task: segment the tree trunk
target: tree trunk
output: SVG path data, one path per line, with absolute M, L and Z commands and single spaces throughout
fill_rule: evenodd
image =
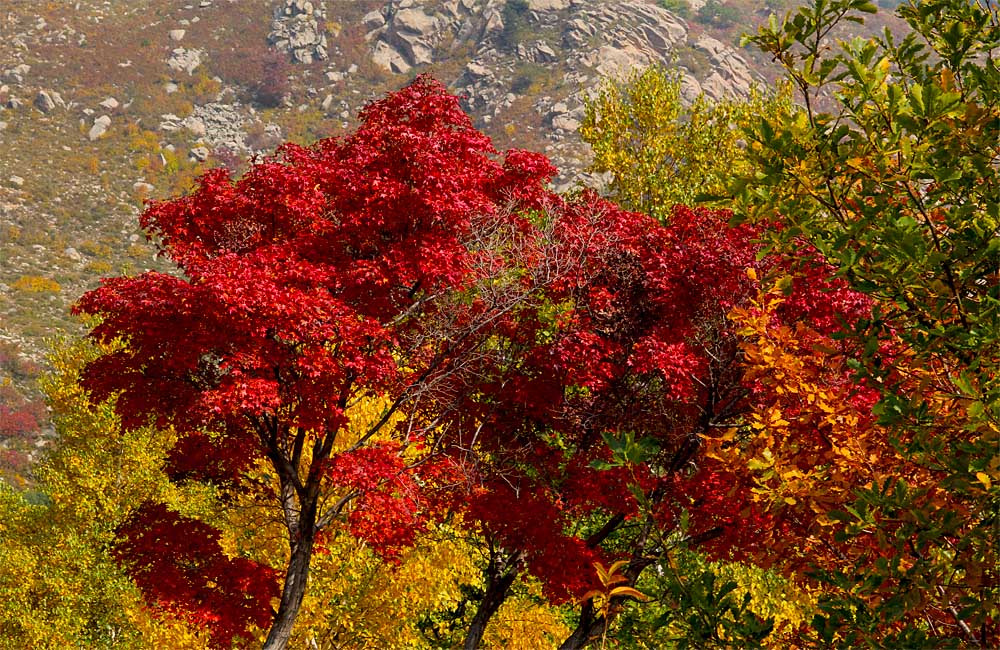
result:
M 305 594 L 314 540 L 311 530 L 307 535 L 296 544 L 292 552 L 289 562 L 278 610 L 262 650 L 285 650 L 290 637 L 295 620 Z
M 588 645 L 591 641 L 600 636 L 603 631 L 606 622 L 602 616 L 595 616 L 595 612 L 591 601 L 589 601 L 582 607 L 580 620 L 576 628 L 570 636 L 560 645 L 559 650 L 580 650 Z
M 467 633 L 463 648 L 467 650 L 476 650 L 481 642 L 489 620 L 495 614 L 506 599 L 510 588 L 520 572 L 521 553 L 514 553 L 505 560 L 494 555 L 490 561 L 488 581 L 486 592 L 478 607 Z

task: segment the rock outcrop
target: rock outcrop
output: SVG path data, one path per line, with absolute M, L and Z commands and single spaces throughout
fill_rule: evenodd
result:
M 374 63 L 395 74 L 409 73 L 411 69 L 450 57 L 459 47 L 472 52 L 464 77 L 454 84 L 488 103 L 504 96 L 507 92 L 480 92 L 512 81 L 510 72 L 522 63 L 552 65 L 554 70 L 592 78 L 623 77 L 634 68 L 653 64 L 672 65 L 680 51 L 698 51 L 710 61 L 709 70 L 690 70 L 681 65 L 680 73 L 691 78 L 690 84 L 714 98 L 742 94 L 754 79 L 747 61 L 733 49 L 706 35 L 690 38 L 687 24 L 678 16 L 646 0 L 621 0 L 612 4 L 601 0 L 532 0 L 516 5 L 499 0 L 388 0 L 380 10 L 370 12 L 363 18 Z
M 319 0 L 285 0 L 275 8 L 267 43 L 278 50 L 288 52 L 293 62 L 308 64 L 328 59 L 326 34 L 321 22 L 326 20 L 326 14 Z
M 528 0 L 516 3 L 499 0 L 389 0 L 363 18 L 372 61 L 388 72 L 409 75 L 422 66 L 463 56 L 466 64 L 457 78 L 449 80 L 451 89 L 464 98 L 464 106 L 484 128 L 500 122 L 513 129 L 520 128 L 506 116 L 527 101 L 538 113 L 547 139 L 552 143 L 548 153 L 569 170 L 579 170 L 588 153 L 576 133 L 584 113 L 584 98 L 606 79 L 623 79 L 635 69 L 655 64 L 674 68 L 681 77 L 684 96 L 689 100 L 701 94 L 714 99 L 745 94 L 755 78 L 747 61 L 736 50 L 705 34 L 693 35 L 683 19 L 648 0 Z

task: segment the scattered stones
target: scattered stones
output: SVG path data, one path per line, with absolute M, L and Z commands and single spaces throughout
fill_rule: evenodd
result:
M 308 64 L 328 58 L 327 46 L 328 46 L 325 30 L 320 21 L 326 21 L 326 11 L 309 0 L 285 0 L 283 4 L 279 4 L 275 9 L 268 38 L 268 44 L 280 50 L 288 52 L 293 62 Z
M 3 76 L 4 80 L 10 83 L 19 84 L 24 83 L 25 79 L 30 71 L 31 67 L 30 65 L 22 63 L 10 69 L 5 70 Z
M 101 115 L 95 119 L 93 124 L 88 133 L 88 137 L 90 141 L 94 141 L 98 139 L 106 133 L 111 124 L 111 118 L 107 115 Z
M 204 125 L 205 131 L 203 139 L 213 150 L 226 150 L 241 154 L 248 153 L 250 150 L 246 143 L 246 134 L 243 127 L 247 120 L 245 112 L 240 105 L 216 102 L 197 106 L 192 116 L 188 118 L 184 122 L 193 118 L 198 120 Z
M 204 146 L 197 146 L 192 148 L 189 153 L 191 158 L 197 162 L 205 162 L 209 158 L 210 152 L 208 148 Z
M 7 109 L 14 110 L 18 110 L 24 107 L 24 102 L 19 98 L 15 96 L 10 96 L 7 101 L 5 105 Z

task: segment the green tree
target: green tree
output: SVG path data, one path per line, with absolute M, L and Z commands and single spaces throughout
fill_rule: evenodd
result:
M 998 642 L 998 516 L 1000 471 L 1000 383 L 997 376 L 1000 345 L 1000 76 L 995 59 L 1000 30 L 996 7 L 964 0 L 932 0 L 902 5 L 897 11 L 913 31 L 901 39 L 886 30 L 881 37 L 831 44 L 830 31 L 842 21 L 859 22 L 876 7 L 866 0 L 819 0 L 782 20 L 775 19 L 748 40 L 780 63 L 799 95 L 802 109 L 761 114 L 746 131 L 749 163 L 733 186 L 737 208 L 747 220 L 776 222 L 775 247 L 813 246 L 852 287 L 871 296 L 876 306 L 872 317 L 842 336 L 858 350 L 853 360 L 859 379 L 883 393 L 875 411 L 903 460 L 897 475 L 857 486 L 853 507 L 828 514 L 837 523 L 837 539 L 867 549 L 840 569 L 820 574 L 832 589 L 820 603 L 823 613 L 815 619 L 815 634 L 825 647 L 995 647 Z M 934 477 L 928 484 L 912 483 L 910 467 Z

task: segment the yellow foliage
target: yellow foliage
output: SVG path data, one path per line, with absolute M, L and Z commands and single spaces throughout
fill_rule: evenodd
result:
M 114 345 L 97 349 L 83 342 L 57 348 L 50 358 L 54 371 L 44 382 L 62 443 L 37 471 L 46 492 L 44 505 L 33 506 L 9 489 L 0 490 L 0 649 L 31 648 L 113 647 L 140 650 L 154 649 L 201 650 L 209 647 L 206 633 L 170 616 L 163 617 L 143 603 L 138 590 L 109 556 L 116 529 L 140 503 L 155 499 L 186 516 L 196 517 L 220 528 L 224 551 L 282 568 L 287 558 L 287 535 L 276 509 L 248 490 L 221 500 L 218 488 L 193 482 L 175 486 L 162 474 L 163 461 L 176 436 L 149 428 L 122 432 L 112 402 L 92 404 L 78 382 L 79 370 L 88 359 L 114 351 Z M 447 620 L 450 612 L 459 611 L 469 592 L 484 586 L 479 556 L 470 540 L 458 532 L 457 523 L 433 525 L 395 562 L 387 562 L 350 534 L 343 521 L 335 521 L 314 558 L 308 589 L 290 647 L 337 649 L 437 649 L 420 627 L 425 620 Z M 491 622 L 482 645 L 483 649 L 542 650 L 555 647 L 569 632 L 559 611 L 546 605 L 538 583 L 521 582 Z M 375 398 L 360 401 L 351 410 L 351 422 L 339 444 L 342 450 L 354 442 L 383 414 L 386 404 Z M 475 605 L 448 630 L 449 643 L 462 633 Z M 255 471 L 263 486 L 268 482 L 264 463 Z
M 457 523 L 432 525 L 418 537 L 413 548 L 402 553 L 395 561 L 386 561 L 350 534 L 343 520 L 335 520 L 328 529 L 320 548 L 313 556 L 308 589 L 293 633 L 292 647 L 346 650 L 429 650 L 441 646 L 433 644 L 420 629 L 421 622 L 458 609 L 466 596 L 464 589 L 483 587 L 483 578 L 474 544 L 460 533 Z M 233 506 L 214 514 L 203 506 L 211 501 L 211 495 L 193 495 L 188 487 L 188 494 L 173 493 L 170 500 L 176 510 L 211 521 L 223 531 L 222 544 L 227 553 L 248 557 L 281 569 L 287 558 L 287 534 L 277 509 L 266 506 L 254 494 L 242 492 Z M 491 620 L 481 647 L 485 649 L 544 650 L 555 647 L 570 633 L 557 609 L 545 605 L 539 585 L 530 582 L 521 584 Z M 349 423 L 334 446 L 342 452 L 358 441 L 382 416 L 390 403 L 382 397 L 369 397 L 358 401 L 348 411 Z M 254 472 L 259 479 L 268 476 L 267 464 L 261 463 Z M 396 414 L 380 431 L 391 431 L 402 416 Z M 200 509 L 182 510 L 184 501 L 202 504 Z M 335 501 L 341 494 L 331 494 L 327 501 Z
M 700 95 L 688 108 L 683 105 L 680 77 L 654 66 L 634 73 L 622 83 L 607 81 L 596 98 L 588 102 L 580 131 L 583 138 L 593 149 L 592 171 L 612 173 L 611 189 L 614 199 L 626 208 L 646 213 L 665 221 L 675 203 L 694 205 L 700 195 L 721 194 L 732 173 L 746 165 L 739 136 L 740 127 L 759 114 L 783 112 L 790 103 L 788 89 L 782 89 L 772 98 L 754 90 L 747 99 L 713 102 Z
M 30 275 L 23 275 L 13 282 L 11 286 L 14 290 L 25 293 L 57 293 L 61 291 L 61 286 L 53 279 L 40 276 Z

